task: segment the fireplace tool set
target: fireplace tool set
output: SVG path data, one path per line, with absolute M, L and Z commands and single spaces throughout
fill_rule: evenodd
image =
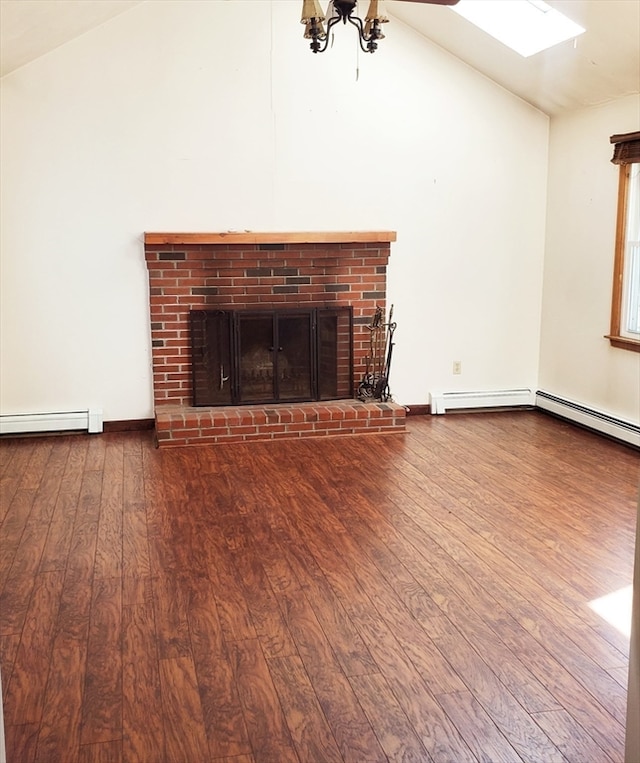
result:
M 390 308 L 388 322 L 384 322 L 382 308 L 376 307 L 372 322 L 367 328 L 370 333 L 370 352 L 366 359 L 367 364 L 365 374 L 357 389 L 357 398 L 363 401 L 388 401 L 392 399 L 389 387 L 389 377 L 393 346 L 393 338 L 397 323 L 392 321 L 393 315 L 393 304 Z

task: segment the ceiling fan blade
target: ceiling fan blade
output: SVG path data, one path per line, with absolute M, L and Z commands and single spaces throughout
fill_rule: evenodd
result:
M 446 5 L 451 6 L 457 4 L 460 0 L 401 0 L 407 2 L 414 2 L 427 4 L 431 4 Z

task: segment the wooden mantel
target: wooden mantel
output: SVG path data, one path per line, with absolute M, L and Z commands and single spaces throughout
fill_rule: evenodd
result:
M 228 231 L 227 232 L 191 233 L 145 232 L 144 237 L 144 245 L 153 245 L 170 244 L 175 245 L 192 244 L 276 244 L 333 243 L 369 243 L 392 242 L 396 240 L 396 231 L 348 231 L 332 232 L 328 231 L 314 232 L 260 232 L 246 231 L 240 232 Z

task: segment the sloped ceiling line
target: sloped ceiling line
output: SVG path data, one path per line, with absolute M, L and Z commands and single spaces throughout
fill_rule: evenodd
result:
M 385 0 L 391 15 L 492 80 L 545 113 L 552 115 L 605 103 L 640 91 L 640 0 L 548 0 L 549 4 L 587 29 L 575 42 L 569 41 L 525 59 L 507 48 L 446 7 L 399 0 Z M 0 76 L 4 76 L 60 46 L 144 2 L 153 3 L 160 0 L 0 0 Z M 292 7 L 292 17 L 297 23 L 298 5 L 292 0 L 286 0 Z M 200 0 L 211 2 L 242 2 L 242 0 Z M 296 23 L 292 24 L 292 34 L 300 33 Z M 185 13 L 190 5 L 184 3 Z M 377 55 L 384 55 L 382 48 Z

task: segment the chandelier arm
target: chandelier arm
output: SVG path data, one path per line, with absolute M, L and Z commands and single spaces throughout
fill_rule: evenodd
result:
M 377 49 L 377 45 L 376 41 L 377 37 L 375 34 L 365 35 L 364 24 L 360 18 L 349 15 L 349 16 L 344 19 L 356 27 L 358 31 L 358 40 L 362 51 L 366 53 L 373 53 Z M 367 43 L 367 47 L 363 43 L 363 41 Z
M 355 2 L 351 3 L 346 1 L 339 4 L 336 2 L 334 9 L 337 13 L 327 21 L 326 33 L 322 42 L 320 35 L 313 36 L 310 46 L 313 53 L 321 53 L 325 52 L 328 46 L 331 31 L 334 26 L 341 21 L 346 25 L 347 22 L 356 27 L 358 34 L 358 40 L 361 50 L 365 53 L 371 53 L 375 52 L 378 46 L 377 40 L 381 39 L 383 36 L 380 32 L 379 23 L 376 19 L 373 23 L 370 34 L 366 34 L 364 22 L 358 17 L 352 15 L 355 7 Z M 318 27 L 314 24 L 311 29 Z
M 324 52 L 327 48 L 328 42 L 328 36 L 326 36 L 323 45 L 317 39 L 313 39 L 310 44 L 310 47 L 313 53 L 320 53 Z
M 330 19 L 327 23 L 326 33 L 323 45 L 318 40 L 314 39 L 310 44 L 311 50 L 315 53 L 321 53 L 325 52 L 328 46 L 330 37 L 330 31 L 339 21 L 343 20 L 339 15 Z
M 335 17 L 330 18 L 328 22 L 327 23 L 327 40 L 329 36 L 329 31 L 339 22 L 344 20 L 343 18 L 339 16 L 335 16 Z

